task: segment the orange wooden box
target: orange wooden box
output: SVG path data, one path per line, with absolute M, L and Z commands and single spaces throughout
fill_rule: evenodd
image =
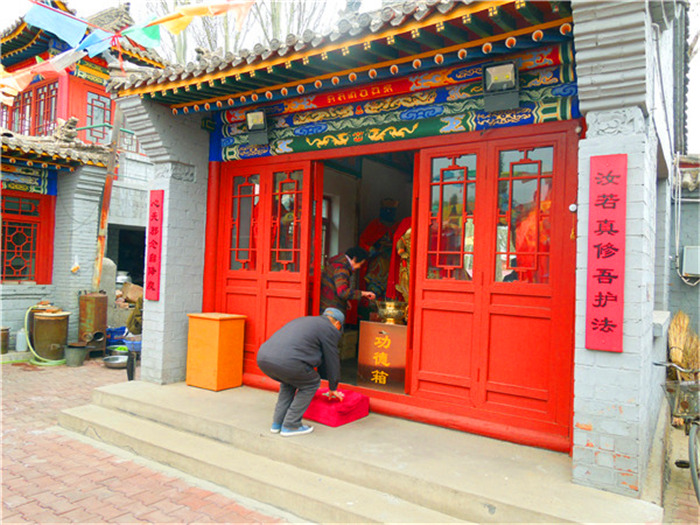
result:
M 188 345 L 186 375 L 186 385 L 217 391 L 237 387 L 242 385 L 244 332 L 246 316 L 242 315 L 217 313 L 188 314 L 189 320 Z

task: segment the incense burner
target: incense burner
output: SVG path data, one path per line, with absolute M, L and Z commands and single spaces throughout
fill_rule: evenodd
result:
M 404 324 L 405 321 L 407 304 L 406 302 L 392 301 L 377 301 L 378 313 L 384 323 L 391 324 Z

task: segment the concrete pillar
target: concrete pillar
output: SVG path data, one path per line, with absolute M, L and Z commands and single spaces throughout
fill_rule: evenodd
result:
M 158 301 L 144 300 L 141 380 L 165 384 L 184 380 L 187 353 L 188 313 L 201 312 L 202 301 L 208 155 L 208 134 L 199 124 L 202 117 L 174 116 L 166 107 L 134 97 L 119 100 L 129 128 L 135 132 L 150 160 L 154 163 L 155 175 L 149 186 L 149 190 L 164 190 L 164 209 L 161 258 L 160 297 Z
M 587 116 L 588 130 L 586 138 L 579 143 L 579 212 L 578 216 L 576 313 L 573 478 L 575 482 L 639 498 L 663 392 L 661 386 L 663 370 L 652 365 L 652 361 L 663 359 L 663 345 L 654 345 L 653 331 L 656 207 L 656 157 L 657 145 L 655 132 L 638 107 L 604 111 L 590 111 Z M 623 341 L 623 353 L 592 351 L 585 348 L 586 289 L 590 164 L 592 155 L 627 154 L 628 170 Z

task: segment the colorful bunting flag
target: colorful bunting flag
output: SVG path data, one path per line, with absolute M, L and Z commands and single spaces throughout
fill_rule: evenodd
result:
M 147 26 L 163 25 L 169 31 L 174 34 L 178 34 L 183 30 L 191 23 L 195 16 L 217 16 L 231 11 L 236 17 L 237 31 L 241 29 L 243 23 L 255 0 L 230 0 L 228 1 L 221 1 L 209 4 L 203 4 L 189 5 L 178 8 L 175 12 L 169 14 L 150 22 Z
M 161 41 L 160 30 L 160 26 L 149 26 L 150 22 L 148 22 L 132 26 L 122 31 L 122 34 L 137 43 L 147 48 L 159 47 Z
M 24 17 L 24 21 L 28 24 L 52 33 L 67 43 L 72 47 L 76 47 L 83 38 L 87 29 L 88 25 L 86 21 L 76 18 L 69 14 L 42 4 L 33 4 L 27 13 Z
M 0 102 L 8 105 L 12 105 L 14 97 L 25 89 L 37 75 L 41 75 L 46 79 L 56 77 L 63 71 L 86 55 L 85 51 L 74 49 L 70 49 L 45 61 L 40 59 L 35 64 L 9 74 L 3 70 L 0 73 L 0 94 L 1 98 Z
M 112 40 L 115 36 L 115 34 L 99 29 L 94 29 L 77 47 L 77 49 L 84 50 L 86 51 L 89 57 L 93 57 L 110 48 Z
M 36 64 L 10 74 L 0 68 L 0 103 L 11 105 L 14 98 L 30 84 L 36 75 L 51 76 L 59 73 L 86 55 L 93 57 L 114 46 L 118 49 L 121 63 L 121 38 L 127 38 L 147 48 L 157 47 L 160 43 L 160 25 L 176 35 L 186 28 L 196 16 L 216 16 L 230 12 L 235 16 L 237 30 L 239 31 L 255 0 L 221 0 L 208 4 L 187 5 L 179 8 L 174 12 L 149 22 L 135 25 L 116 33 L 106 31 L 77 17 L 34 0 L 30 0 L 32 6 L 23 18 L 25 23 L 51 33 L 70 45 L 71 49 L 56 56 L 47 61 L 38 60 Z M 93 29 L 86 37 L 88 27 Z
M 35 68 L 35 73 L 51 72 L 49 71 L 60 72 L 64 70 L 77 62 L 86 55 L 85 51 L 78 49 L 69 49 L 51 58 L 47 61 L 44 61 Z

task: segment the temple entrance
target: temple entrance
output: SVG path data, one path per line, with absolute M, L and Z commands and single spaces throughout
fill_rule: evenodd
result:
M 378 290 L 380 298 L 408 303 L 407 315 L 387 324 L 377 304 L 353 303 L 347 314 L 344 339 L 341 345 L 342 382 L 364 389 L 392 411 L 432 421 L 451 421 L 450 426 L 563 451 L 570 448 L 574 312 L 575 216 L 568 208 L 576 202 L 576 122 L 539 126 L 537 135 L 524 126 L 489 136 L 468 133 L 461 142 L 432 140 L 421 149 L 298 161 L 223 163 L 221 171 L 216 308 L 220 311 L 247 315 L 244 373 L 260 377 L 255 361 L 256 350 L 279 326 L 298 316 L 320 314 L 321 274 L 328 259 L 358 245 L 385 259 L 354 276 L 360 289 Z M 408 253 L 403 268 L 396 260 L 400 249 Z
M 400 239 L 410 227 L 412 215 L 414 165 L 415 151 L 401 151 L 389 153 L 332 159 L 323 162 L 323 225 L 321 237 L 322 260 L 325 266 L 330 258 L 343 254 L 349 247 L 358 246 L 367 250 L 370 255 L 369 260 L 353 277 L 356 288 L 375 292 L 377 300 L 350 301 L 346 313 L 346 324 L 340 346 L 342 382 L 374 389 L 404 394 L 408 324 L 403 316 L 391 327 L 384 325 L 381 307 L 388 301 L 397 304 L 406 303 L 407 298 L 399 290 L 408 291 L 408 279 L 404 277 L 402 286 L 400 274 L 407 278 L 408 272 L 400 272 L 401 264 L 406 267 L 410 250 L 405 249 L 405 258 L 401 258 L 397 252 L 397 246 L 405 246 Z M 381 342 L 378 347 L 374 344 L 378 337 Z M 387 336 L 389 330 L 393 330 L 391 336 Z

